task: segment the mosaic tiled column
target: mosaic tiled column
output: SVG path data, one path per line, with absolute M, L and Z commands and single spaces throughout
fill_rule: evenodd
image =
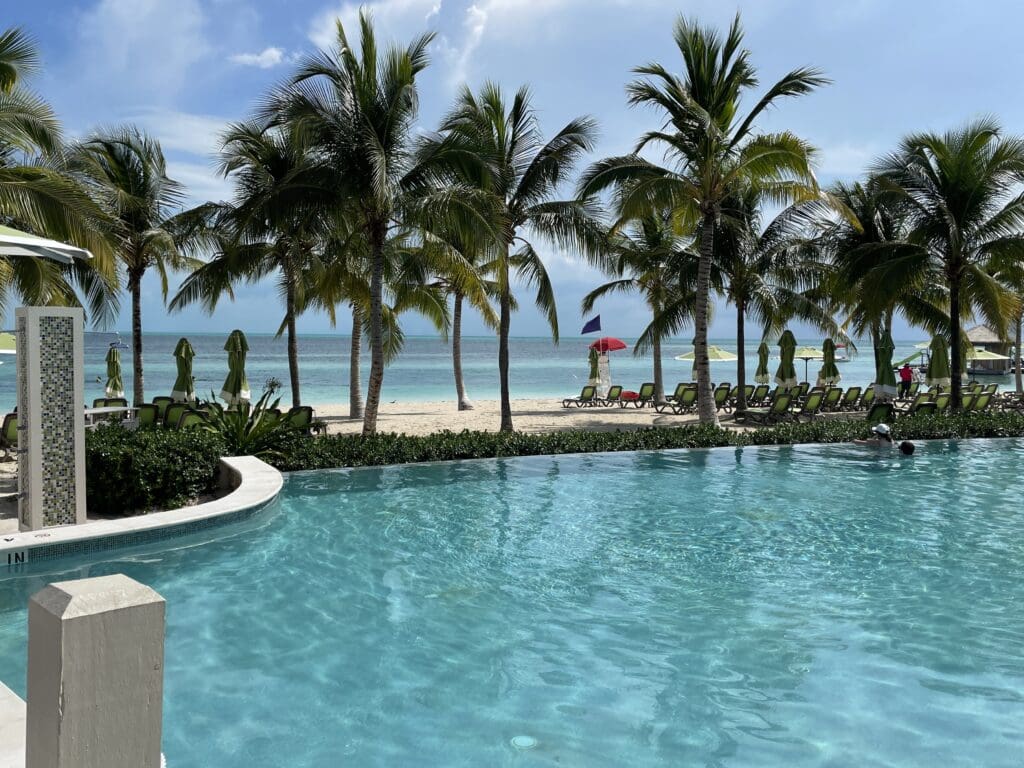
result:
M 83 341 L 84 314 L 80 308 L 23 307 L 16 310 L 19 447 L 19 528 L 25 530 L 86 522 L 85 479 Z

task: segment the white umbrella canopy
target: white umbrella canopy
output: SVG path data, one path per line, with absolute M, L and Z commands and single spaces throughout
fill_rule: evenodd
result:
M 26 233 L 13 228 L 0 225 L 0 257 L 22 257 L 43 258 L 66 264 L 72 263 L 75 258 L 90 260 L 93 256 L 88 250 L 65 244 L 58 241 Z

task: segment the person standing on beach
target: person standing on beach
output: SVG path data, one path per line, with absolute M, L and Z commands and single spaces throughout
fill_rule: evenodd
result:
M 908 397 L 912 383 L 914 379 L 914 372 L 909 362 L 903 364 L 903 366 L 899 371 L 900 380 L 899 389 L 899 397 Z

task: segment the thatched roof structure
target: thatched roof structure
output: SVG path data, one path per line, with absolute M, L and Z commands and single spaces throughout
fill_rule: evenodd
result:
M 1010 343 L 1002 339 L 987 325 L 977 325 L 967 330 L 966 334 L 969 341 L 976 346 L 981 345 L 1004 345 Z

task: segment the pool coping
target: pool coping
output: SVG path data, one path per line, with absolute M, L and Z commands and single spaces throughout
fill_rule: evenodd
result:
M 31 563 L 120 548 L 175 538 L 246 519 L 274 502 L 283 487 L 284 479 L 280 471 L 252 455 L 220 458 L 220 487 L 233 489 L 227 495 L 209 502 L 179 509 L 136 516 L 21 532 L 0 537 L 0 565 L 15 569 Z

